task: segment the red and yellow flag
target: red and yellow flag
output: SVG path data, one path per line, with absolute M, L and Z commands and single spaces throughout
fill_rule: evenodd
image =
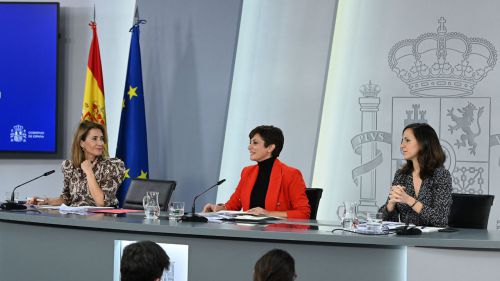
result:
M 103 79 L 99 46 L 95 22 L 91 22 L 89 25 L 91 26 L 93 32 L 93 36 L 90 48 L 85 85 L 81 120 L 87 120 L 104 125 L 106 128 L 105 101 Z
M 105 101 L 103 79 L 99 45 L 96 27 L 96 23 L 92 21 L 89 25 L 93 31 L 93 35 L 90 48 L 88 62 L 82 109 L 81 121 L 86 120 L 102 124 L 106 129 L 106 124 Z

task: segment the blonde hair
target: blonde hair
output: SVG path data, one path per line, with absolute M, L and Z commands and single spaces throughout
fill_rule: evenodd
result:
M 85 155 L 81 146 L 80 145 L 80 141 L 85 141 L 89 131 L 92 129 L 99 129 L 103 133 L 104 139 L 104 144 L 107 144 L 107 134 L 104 126 L 100 124 L 89 121 L 82 121 L 79 125 L 74 135 L 72 146 L 72 151 L 71 149 L 72 156 L 71 158 L 73 163 L 76 167 L 80 167 L 81 163 L 85 160 Z M 107 145 L 104 145 L 104 149 L 102 157 L 104 158 L 108 157 Z

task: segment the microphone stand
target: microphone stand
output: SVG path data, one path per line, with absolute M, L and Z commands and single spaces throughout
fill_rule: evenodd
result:
M 28 208 L 23 204 L 20 204 L 16 202 L 15 201 L 15 191 L 16 189 L 37 179 L 42 177 L 47 176 L 55 172 L 55 170 L 51 170 L 41 175 L 21 184 L 15 187 L 14 188 L 11 194 L 11 196 L 10 201 L 7 200 L 6 202 L 0 205 L 0 209 L 11 210 L 24 210 Z
M 414 227 L 410 228 L 409 225 L 409 218 L 410 212 L 409 210 L 406 214 L 405 226 L 400 227 L 402 228 L 397 229 L 395 233 L 398 235 L 418 235 L 422 233 L 423 232 L 419 229 Z
M 191 213 L 190 215 L 184 215 L 181 219 L 181 221 L 190 222 L 200 222 L 204 223 L 209 222 L 207 218 L 196 214 L 195 211 L 195 205 L 196 199 L 210 190 L 215 187 L 218 186 L 224 182 L 225 182 L 225 179 L 223 179 L 219 181 L 214 185 L 205 190 L 201 193 L 195 196 L 193 201 Z

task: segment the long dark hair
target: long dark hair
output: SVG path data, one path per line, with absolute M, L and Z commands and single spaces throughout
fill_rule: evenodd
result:
M 423 179 L 431 177 L 435 169 L 443 166 L 446 159 L 446 156 L 440 144 L 439 139 L 434 129 L 429 125 L 425 123 L 414 123 L 408 125 L 404 128 L 403 133 L 408 129 L 411 129 L 419 145 L 419 150 L 417 158 L 420 168 L 420 178 Z M 414 169 L 412 161 L 407 161 L 400 171 L 405 174 L 411 173 Z
M 255 265 L 254 270 L 254 281 L 290 281 L 294 280 L 296 276 L 295 271 L 295 262 L 292 256 L 287 252 L 283 250 L 277 249 L 273 249 L 260 258 Z

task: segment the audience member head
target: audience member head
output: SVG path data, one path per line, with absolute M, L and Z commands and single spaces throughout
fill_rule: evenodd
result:
M 129 245 L 125 247 L 122 255 L 120 268 L 121 276 L 121 281 L 157 281 L 161 280 L 164 270 L 168 270 L 170 265 L 170 259 L 163 249 L 157 244 L 151 241 L 141 241 Z
M 104 138 L 104 144 L 108 143 L 107 142 L 107 138 L 106 131 L 103 125 L 89 121 L 82 121 L 79 125 L 74 135 L 72 146 L 72 161 L 75 166 L 80 167 L 80 165 L 85 159 L 85 153 L 82 148 L 81 142 L 86 140 L 91 130 L 94 129 L 100 130 Z M 103 157 L 107 157 L 108 153 L 105 144 L 104 146 L 104 150 L 102 154 Z
M 431 126 L 425 123 L 414 123 L 406 126 L 403 131 L 403 138 L 402 143 L 405 142 L 404 137 L 406 131 L 407 135 L 414 136 L 418 146 L 418 152 L 415 158 L 417 161 L 420 168 L 420 177 L 423 179 L 430 177 L 436 168 L 443 166 L 446 159 L 446 156 L 443 150 L 436 132 Z M 409 161 L 405 158 L 408 162 L 401 169 L 403 173 L 411 173 L 414 169 L 413 161 Z
M 270 145 L 275 145 L 275 149 L 271 152 L 273 157 L 277 157 L 279 156 L 284 144 L 284 137 L 283 133 L 281 129 L 270 125 L 262 125 L 253 129 L 249 134 L 249 139 L 252 139 L 257 133 L 264 141 L 264 146 L 267 147 Z
M 273 249 L 264 255 L 259 259 L 255 265 L 254 270 L 254 281 L 291 281 L 296 278 L 295 267 L 295 262 L 292 256 L 287 252 L 283 250 L 277 249 Z

